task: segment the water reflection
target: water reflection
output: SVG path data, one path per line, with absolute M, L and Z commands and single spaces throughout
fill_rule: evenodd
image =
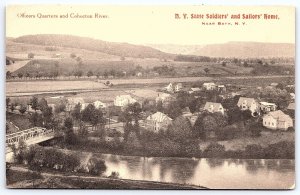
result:
M 225 189 L 279 189 L 290 188 L 294 182 L 295 174 L 295 160 L 257 159 L 201 159 L 179 158 L 151 158 L 124 156 L 112 155 L 97 155 L 98 158 L 104 159 L 108 168 L 106 174 L 108 175 L 113 171 L 117 171 L 120 175 L 121 178 L 128 179 L 145 180 L 171 182 L 182 183 L 186 183 L 205 186 L 210 188 Z

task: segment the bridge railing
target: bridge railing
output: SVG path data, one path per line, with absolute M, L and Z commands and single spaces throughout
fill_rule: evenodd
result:
M 9 145 L 17 143 L 21 140 L 27 141 L 25 140 L 33 139 L 38 137 L 47 136 L 53 133 L 54 132 L 52 129 L 48 129 L 39 127 L 34 127 L 32 128 L 18 132 L 7 135 L 6 136 L 6 144 Z

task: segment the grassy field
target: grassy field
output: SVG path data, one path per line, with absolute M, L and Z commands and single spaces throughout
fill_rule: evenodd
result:
M 247 145 L 256 144 L 263 146 L 261 147 L 266 147 L 271 144 L 277 143 L 281 141 L 286 141 L 295 142 L 295 133 L 293 132 L 285 132 L 277 131 L 273 132 L 269 131 L 263 131 L 260 137 L 246 137 L 225 141 L 218 141 L 218 143 L 224 145 L 226 150 L 244 150 Z M 201 150 L 205 149 L 210 143 L 209 141 L 205 142 L 200 143 L 200 146 Z
M 104 84 L 96 82 L 90 81 L 40 81 L 36 82 L 32 81 L 26 81 L 24 82 L 6 82 L 6 92 L 7 96 L 24 92 L 51 92 L 67 90 L 69 91 L 74 90 L 103 89 L 107 88 Z

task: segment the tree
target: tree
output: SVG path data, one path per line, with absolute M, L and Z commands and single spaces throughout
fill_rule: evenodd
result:
M 23 76 L 23 72 L 22 74 L 21 72 L 16 75 L 21 79 Z
M 222 158 L 223 154 L 224 156 L 225 150 L 225 146 L 217 143 L 211 143 L 211 144 L 207 146 L 207 148 L 202 152 L 204 153 L 204 157 L 209 158 Z
M 33 112 L 29 118 L 30 123 L 31 121 L 32 126 L 42 126 L 42 116 L 36 112 L 34 112 L 34 114 Z
M 167 106 L 167 108 L 165 109 L 165 113 L 170 117 L 173 119 L 174 119 L 182 114 L 182 108 L 180 107 L 178 102 L 176 101 L 172 102 Z
M 6 109 L 8 110 L 10 102 L 10 98 L 6 98 Z
M 95 175 L 99 175 L 103 174 L 106 170 L 107 168 L 104 161 L 96 158 L 90 158 L 89 162 L 88 163 L 88 169 L 90 174 Z
M 60 101 L 59 103 L 55 105 L 55 107 L 54 112 L 58 114 L 58 113 L 65 112 L 66 108 L 66 102 L 64 101 Z
M 48 105 L 48 104 L 45 98 L 43 98 L 39 100 L 38 103 L 38 108 L 43 112 L 44 109 L 47 109 Z
M 53 108 L 48 106 L 44 108 L 43 107 L 42 113 L 43 119 L 43 123 L 44 127 L 48 128 L 52 125 L 49 123 L 51 123 L 53 115 L 52 109 Z
M 208 74 L 210 70 L 207 68 L 205 68 L 204 71 L 207 75 Z
M 74 108 L 71 112 L 71 117 L 72 115 L 73 119 L 79 123 L 79 120 L 80 122 L 82 118 L 81 109 L 81 104 L 79 103 L 77 104 L 76 104 Z
M 227 65 L 225 61 L 223 61 L 222 64 L 223 67 L 227 67 L 225 66 Z
M 6 74 L 6 79 L 10 79 L 12 77 L 12 73 L 9 71 L 7 71 Z
M 23 114 L 26 112 L 27 108 L 25 105 L 21 104 L 19 111 L 22 115 Z
M 64 139 L 67 144 L 76 144 L 77 140 L 73 130 L 73 122 L 72 118 L 69 117 L 65 119 L 64 125 L 65 131 L 64 135 Z
M 192 137 L 192 126 L 189 120 L 186 118 L 182 116 L 179 116 L 173 121 L 172 125 L 168 128 L 167 133 L 169 135 L 174 138 L 178 141 L 181 142 L 187 139 Z
M 31 107 L 31 108 L 35 110 L 36 111 L 37 110 L 39 105 L 38 102 L 38 98 L 35 96 L 34 95 L 30 101 Z
M 88 78 L 89 77 L 93 76 L 93 73 L 90 69 L 87 73 Z
M 130 104 L 128 105 L 124 112 L 122 112 L 121 119 L 124 123 L 125 121 L 124 132 L 124 139 L 126 143 L 128 141 L 128 137 L 132 130 L 133 131 L 134 131 L 138 139 L 139 138 L 140 140 L 140 133 L 139 124 L 140 114 L 142 110 L 140 104 L 136 102 L 132 104 Z M 133 122 L 134 120 L 134 125 L 132 124 Z

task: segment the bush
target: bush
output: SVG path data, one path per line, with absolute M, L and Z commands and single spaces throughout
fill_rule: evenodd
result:
M 103 174 L 106 170 L 107 168 L 104 161 L 102 160 L 97 159 L 95 158 L 91 158 L 89 161 L 87 166 L 88 168 L 89 173 L 93 175 L 99 175 Z
M 204 157 L 205 157 L 212 158 L 210 157 L 220 158 L 224 156 L 225 152 L 225 146 L 217 143 L 211 143 L 211 144 L 207 146 L 207 147 L 203 152 Z
M 109 177 L 110 178 L 116 179 L 119 178 L 119 173 L 114 171 L 113 171 Z
M 264 158 L 265 156 L 264 148 L 262 148 L 262 146 L 255 144 L 251 144 L 253 145 L 247 145 L 245 149 L 245 157 L 250 158 Z

